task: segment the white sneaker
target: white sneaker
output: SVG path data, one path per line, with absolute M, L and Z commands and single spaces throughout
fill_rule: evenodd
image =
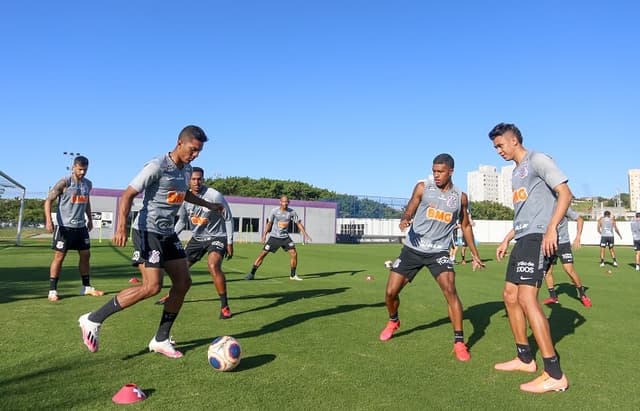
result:
M 97 323 L 92 321 L 88 318 L 91 313 L 87 313 L 79 317 L 78 321 L 80 327 L 82 331 L 82 335 L 84 344 L 86 345 L 90 352 L 97 352 L 99 347 L 99 334 L 101 323 Z
M 604 262 L 601 262 L 600 265 L 600 267 L 604 267 L 605 266 Z
M 58 294 L 56 290 L 50 290 L 48 294 L 48 300 L 54 302 L 59 300 L 59 298 Z
M 171 342 L 172 338 L 169 338 L 163 341 L 159 342 L 154 337 L 149 343 L 148 347 L 150 351 L 159 353 L 164 355 L 170 358 L 181 358 L 184 354 L 175 349 Z
M 91 286 L 82 286 L 80 291 L 80 295 L 83 296 L 87 295 L 92 296 L 100 296 L 105 295 L 103 291 L 98 290 Z
M 640 271 L 640 265 L 636 265 L 636 269 L 635 267 L 636 271 Z
M 303 281 L 303 279 L 296 274 L 295 276 L 290 276 L 289 278 L 290 280 L 299 281 Z
M 613 261 L 613 265 L 614 267 L 618 267 L 618 265 L 617 261 Z

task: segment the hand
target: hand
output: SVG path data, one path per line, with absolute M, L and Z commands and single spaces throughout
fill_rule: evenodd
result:
M 504 241 L 497 247 L 496 252 L 496 257 L 498 261 L 500 261 L 505 257 L 508 255 L 508 242 Z
M 112 239 L 113 244 L 119 247 L 124 247 L 126 244 L 127 240 L 127 236 L 125 232 L 123 231 L 117 230 Z
M 482 269 L 486 267 L 486 265 L 484 264 L 479 256 L 472 256 L 472 272 L 475 272 L 477 268 L 478 269 Z

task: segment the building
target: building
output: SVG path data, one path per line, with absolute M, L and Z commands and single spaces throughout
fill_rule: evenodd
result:
M 636 212 L 640 212 L 640 169 L 629 169 L 628 172 L 629 183 L 630 205 L 630 209 Z
M 234 224 L 234 242 L 260 242 L 267 218 L 272 208 L 280 206 L 279 199 L 251 198 L 247 197 L 225 196 L 233 214 Z M 337 202 L 305 201 L 291 199 L 290 205 L 298 214 L 304 225 L 308 234 L 312 237 L 314 243 L 336 243 L 336 228 Z M 108 240 L 112 238 L 117 221 L 117 209 L 122 190 L 94 188 L 91 193 L 92 217 L 94 228 L 91 232 L 91 238 L 101 240 Z M 134 199 L 129 226 L 142 206 L 142 197 L 141 195 Z M 303 242 L 302 236 L 298 231 L 297 226 L 291 225 L 290 230 L 292 239 L 297 242 Z
M 477 202 L 482 201 L 490 201 L 499 203 L 509 208 L 513 208 L 511 182 L 511 175 L 515 165 L 506 166 L 501 168 L 499 174 L 495 166 L 487 165 L 480 165 L 478 169 L 467 173 L 467 193 L 469 197 L 469 201 Z

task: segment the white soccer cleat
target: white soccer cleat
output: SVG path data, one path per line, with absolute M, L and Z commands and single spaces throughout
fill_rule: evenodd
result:
M 183 353 L 175 349 L 172 343 L 172 338 L 169 338 L 163 341 L 158 342 L 154 336 L 152 340 L 149 343 L 148 347 L 150 351 L 159 353 L 164 355 L 170 358 L 181 358 L 183 355 Z
M 97 352 L 99 347 L 99 334 L 101 323 L 97 323 L 92 321 L 88 318 L 91 313 L 87 313 L 79 317 L 78 321 L 80 327 L 82 331 L 83 342 L 90 352 Z
M 95 289 L 95 287 L 89 286 L 82 286 L 80 291 L 80 295 L 83 296 L 87 296 L 85 295 L 92 296 L 100 296 L 104 295 L 104 292 L 99 290 Z
M 297 275 L 293 276 L 290 276 L 289 279 L 295 281 L 303 281 L 303 279 Z
M 391 269 L 392 267 L 393 262 L 390 260 L 388 260 L 384 262 L 384 266 L 388 269 Z
M 48 294 L 48 300 L 54 302 L 59 300 L 59 298 L 58 294 L 56 290 L 50 290 Z

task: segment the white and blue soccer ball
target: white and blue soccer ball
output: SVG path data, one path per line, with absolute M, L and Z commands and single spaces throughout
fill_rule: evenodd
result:
M 216 371 L 229 371 L 235 369 L 240 362 L 242 354 L 242 350 L 240 345 L 236 339 L 230 336 L 222 336 L 214 339 L 208 349 L 208 362 Z

